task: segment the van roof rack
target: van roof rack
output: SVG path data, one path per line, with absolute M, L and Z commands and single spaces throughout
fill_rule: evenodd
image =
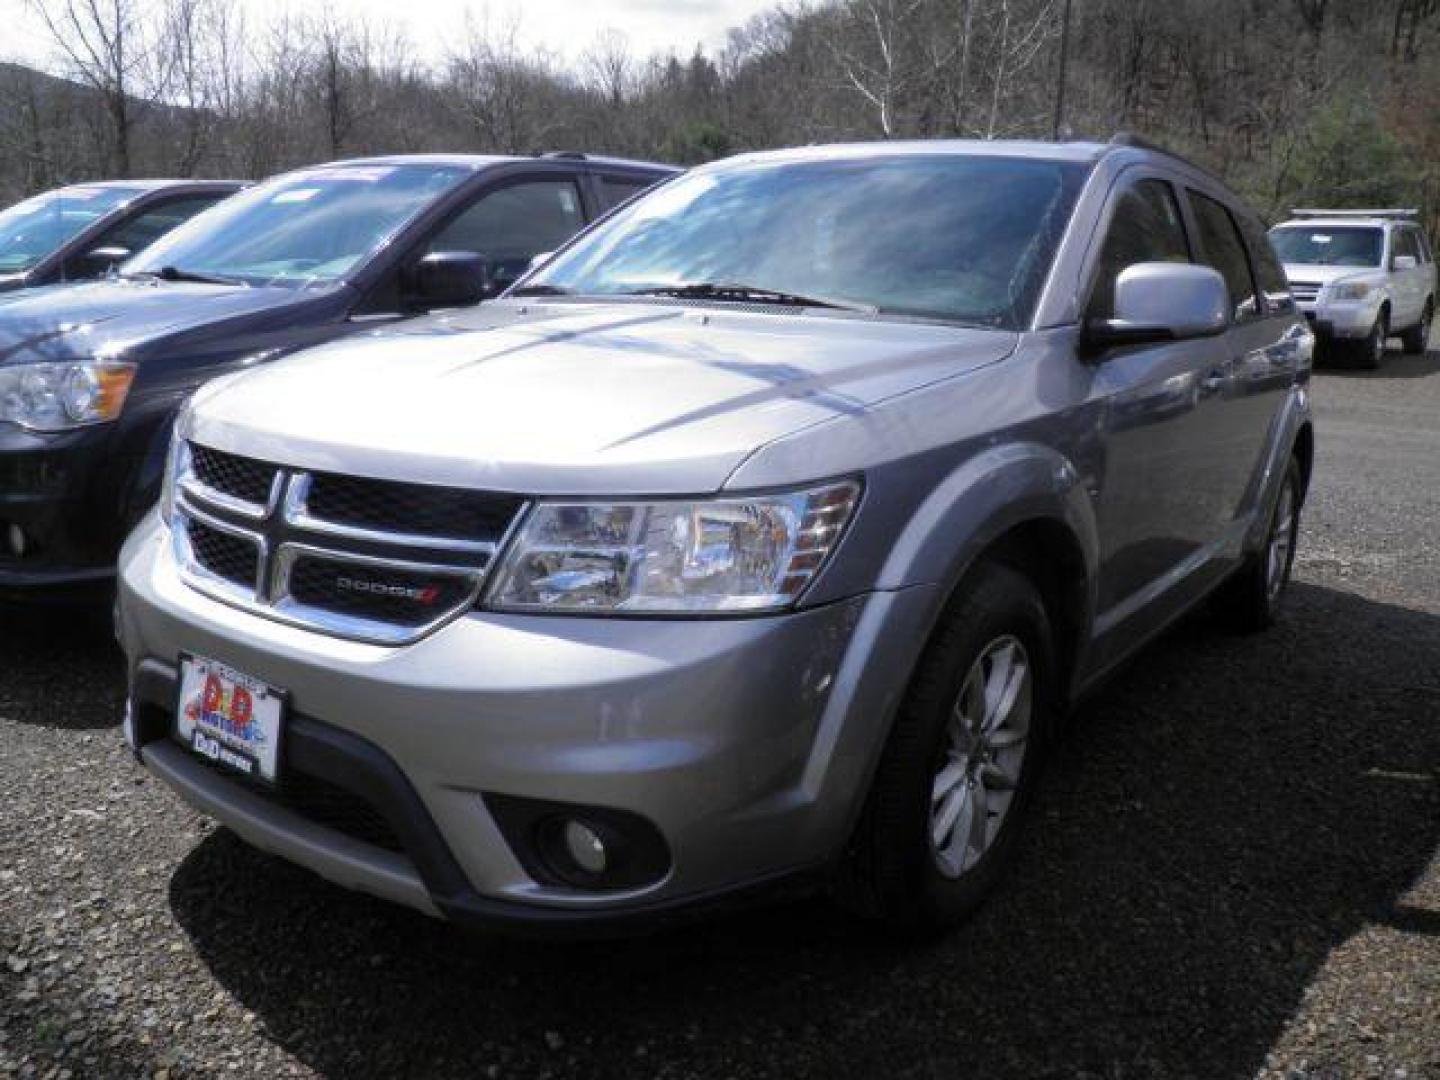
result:
M 1419 216 L 1419 208 L 1369 209 L 1342 209 L 1296 208 L 1291 211 L 1292 218 L 1366 218 L 1389 219 L 1413 219 Z

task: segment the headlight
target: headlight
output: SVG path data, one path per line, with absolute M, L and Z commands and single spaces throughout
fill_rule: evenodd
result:
M 860 485 L 850 480 L 802 491 L 751 497 L 680 501 L 580 503 L 540 503 L 532 510 L 497 571 L 486 605 L 499 610 L 653 614 L 766 611 L 792 605 L 838 543 L 858 501 Z
M 120 415 L 135 374 L 136 366 L 131 362 L 94 360 L 62 363 L 23 363 L 0 367 L 0 422 L 10 422 L 33 430 L 52 432 L 113 420 Z
M 1358 283 L 1343 283 L 1332 285 L 1330 289 L 1330 299 L 1341 301 L 1352 301 L 1365 300 L 1375 287 L 1366 283 L 1356 282 Z

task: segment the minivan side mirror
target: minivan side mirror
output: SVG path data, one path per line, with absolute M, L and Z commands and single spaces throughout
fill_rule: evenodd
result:
M 116 245 L 94 248 L 78 256 L 72 263 L 76 276 L 87 277 L 99 277 L 130 258 L 132 253 L 128 248 Z
M 1185 263 L 1152 262 L 1130 265 L 1119 274 L 1115 285 L 1114 318 L 1087 321 L 1083 329 L 1083 343 L 1092 350 L 1131 345 L 1166 343 L 1223 334 L 1229 324 L 1230 299 L 1225 281 L 1213 268 Z
M 1392 266 L 1395 271 L 1407 271 L 1415 269 L 1418 265 L 1418 261 L 1415 256 L 1409 255 L 1396 255 L 1392 261 Z
M 490 263 L 483 255 L 469 251 L 439 251 L 426 254 L 416 264 L 412 273 L 408 301 L 421 308 L 435 308 L 468 306 L 488 298 L 495 293 Z

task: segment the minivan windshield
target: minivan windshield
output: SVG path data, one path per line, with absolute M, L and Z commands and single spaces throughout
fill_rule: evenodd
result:
M 125 186 L 81 186 L 56 190 L 32 197 L 0 212 L 0 274 L 22 273 L 29 270 L 97 220 L 139 193 L 139 189 Z
M 152 274 L 174 280 L 216 280 L 255 285 L 306 286 L 330 284 L 344 278 L 407 222 L 469 173 L 463 166 L 428 164 L 370 164 L 313 169 L 287 174 L 236 195 L 180 227 L 123 266 L 125 276 Z
M 517 293 L 678 296 L 710 301 L 749 300 L 850 308 L 1008 329 L 1026 326 L 1087 169 L 1079 164 L 1046 160 L 937 153 L 877 157 L 755 161 L 687 174 L 639 198 L 523 283 Z
M 1304 226 L 1281 226 L 1270 231 L 1270 238 L 1273 246 L 1283 263 L 1296 264 L 1377 267 L 1381 264 L 1383 245 L 1383 230 L 1373 227 L 1324 227 L 1308 225 Z

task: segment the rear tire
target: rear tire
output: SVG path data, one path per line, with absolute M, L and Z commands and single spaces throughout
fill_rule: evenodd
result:
M 1379 369 L 1383 360 L 1390 329 L 1388 312 L 1382 308 L 1369 335 L 1358 345 L 1358 355 L 1361 366 L 1368 370 Z
M 1259 632 L 1273 625 L 1288 589 L 1296 550 L 1304 492 L 1303 477 L 1298 459 L 1292 456 L 1268 519 L 1265 540 L 1260 550 L 1252 554 L 1221 590 L 1217 598 L 1224 616 L 1239 633 Z
M 940 620 L 900 706 L 839 877 L 838 899 L 853 911 L 905 936 L 928 936 L 957 924 L 979 905 L 1011 860 L 1019 828 L 1032 795 L 1052 726 L 1056 673 L 1050 623 L 1039 593 L 1024 575 L 1006 566 L 988 562 L 975 570 Z
M 1403 346 L 1405 353 L 1413 355 L 1424 355 L 1428 347 L 1429 337 L 1435 314 L 1433 300 L 1427 300 L 1424 309 L 1423 317 L 1418 325 L 1407 330 L 1401 334 Z

